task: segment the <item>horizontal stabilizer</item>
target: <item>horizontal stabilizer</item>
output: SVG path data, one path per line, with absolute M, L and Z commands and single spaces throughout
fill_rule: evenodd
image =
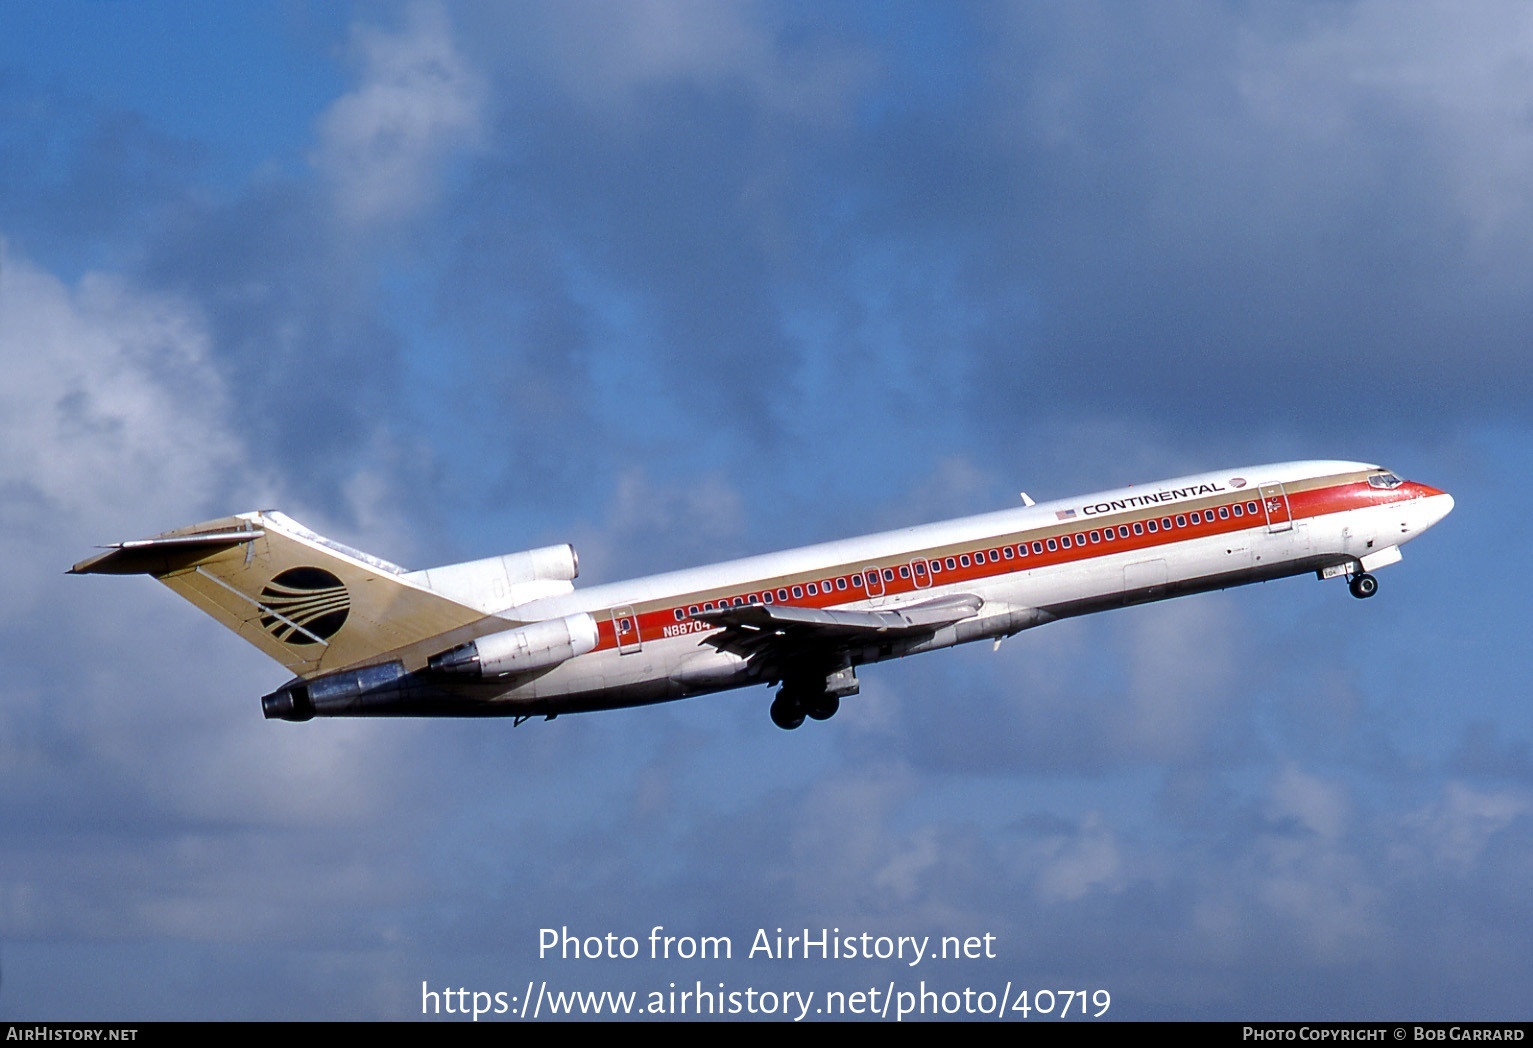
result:
M 107 551 L 77 563 L 68 571 L 73 574 L 148 574 L 158 576 L 177 570 L 218 552 L 263 537 L 264 529 L 248 526 L 240 528 L 224 528 L 200 533 L 182 534 L 171 533 L 153 538 L 116 543 L 103 547 Z

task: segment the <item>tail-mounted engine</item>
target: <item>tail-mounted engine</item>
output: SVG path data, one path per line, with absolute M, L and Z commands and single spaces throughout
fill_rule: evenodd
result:
M 538 599 L 568 594 L 573 590 L 572 580 L 579 576 L 579 559 L 572 545 L 562 544 L 489 558 L 406 573 L 403 578 L 471 607 L 493 613 Z
M 435 712 L 452 712 L 442 708 L 442 703 L 449 698 L 430 683 L 406 671 L 399 661 L 342 671 L 306 680 L 295 680 L 261 699 L 265 719 L 307 721 L 316 716 L 375 716 L 418 715 Z
M 597 624 L 590 614 L 580 613 L 562 618 L 538 622 L 487 635 L 430 658 L 427 663 L 431 671 L 444 674 L 488 678 L 548 668 L 595 649 L 598 637 Z

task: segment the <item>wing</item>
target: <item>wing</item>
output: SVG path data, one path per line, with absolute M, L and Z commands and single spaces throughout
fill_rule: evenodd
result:
M 789 667 L 801 664 L 835 664 L 847 648 L 918 638 L 978 614 L 984 600 L 976 594 L 955 594 L 916 603 L 868 610 L 817 609 L 781 604 L 750 604 L 699 612 L 691 617 L 726 628 L 705 642 L 759 665 L 761 677 L 781 680 Z

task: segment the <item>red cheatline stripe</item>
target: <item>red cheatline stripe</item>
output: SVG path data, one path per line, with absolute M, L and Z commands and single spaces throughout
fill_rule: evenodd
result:
M 900 578 L 899 569 L 921 561 L 942 561 L 943 571 L 931 577 L 931 586 L 949 586 L 1042 568 L 1055 567 L 1108 555 L 1171 546 L 1185 541 L 1268 528 L 1268 521 L 1257 485 L 1241 490 L 1239 500 L 1220 497 L 1167 505 L 1157 512 L 1127 517 L 1121 514 L 1076 518 L 1027 531 L 986 538 L 983 545 L 913 551 L 899 562 L 884 561 L 879 568 L 894 570 L 895 579 L 883 581 L 885 597 L 925 591 L 929 586 L 916 587 L 914 578 Z M 1364 480 L 1287 492 L 1291 521 L 1297 523 L 1340 512 L 1441 494 L 1437 490 L 1409 481 L 1394 489 L 1375 489 Z M 832 580 L 862 573 L 866 562 L 826 568 L 813 574 L 758 580 L 739 586 L 722 587 L 707 594 L 690 594 L 680 608 L 707 603 L 771 591 L 774 602 L 806 607 L 831 607 L 867 599 L 866 587 L 824 592 L 778 602 L 776 590 Z M 1195 510 L 1204 514 L 1204 523 L 1093 543 L 1089 542 L 1089 532 L 1126 525 L 1186 516 Z M 639 636 L 625 643 L 660 641 L 664 627 L 677 624 L 675 597 L 656 608 L 634 611 Z M 989 551 L 1069 534 L 1072 547 L 993 562 Z M 1258 510 L 1236 517 L 1207 519 L 1209 511 L 1238 503 L 1244 508 L 1254 502 Z M 618 647 L 610 619 L 598 619 L 598 650 Z M 947 569 L 946 560 L 984 549 L 987 563 Z M 1088 535 L 1085 547 L 1074 544 L 1076 534 Z M 1273 519 L 1284 520 L 1279 511 Z

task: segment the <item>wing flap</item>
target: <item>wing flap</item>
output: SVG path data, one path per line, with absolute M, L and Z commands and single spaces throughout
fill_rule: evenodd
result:
M 829 638 L 854 638 L 859 636 L 896 634 L 937 629 L 977 614 L 984 601 L 976 594 L 960 594 L 903 606 L 866 610 L 819 609 L 780 604 L 754 604 L 699 612 L 691 617 L 713 624 L 763 632 L 799 631 Z
M 725 628 L 705 639 L 706 644 L 751 663 L 763 679 L 781 679 L 795 666 L 837 667 L 848 649 L 891 643 L 918 643 L 943 629 L 977 616 L 985 601 L 975 594 L 956 594 L 914 603 L 863 610 L 809 608 L 784 604 L 731 606 L 698 613 L 692 617 Z

